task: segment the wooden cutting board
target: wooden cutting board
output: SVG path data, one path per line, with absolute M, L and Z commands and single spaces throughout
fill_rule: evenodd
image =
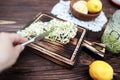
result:
M 44 57 L 52 61 L 64 66 L 69 67 L 73 67 L 76 61 L 78 56 L 79 56 L 80 51 L 82 42 L 86 33 L 86 30 L 84 28 L 80 27 L 78 27 L 78 31 L 76 36 L 74 37 L 76 38 L 71 39 L 69 43 L 68 44 L 64 44 L 56 42 L 54 42 L 46 40 L 40 41 L 36 43 L 32 43 L 28 45 L 28 49 L 35 53 L 36 54 Z M 47 14 L 44 14 L 40 13 L 35 20 L 31 23 L 29 24 L 31 24 L 38 21 L 46 22 L 52 20 L 50 19 L 56 18 Z M 60 20 L 59 18 L 58 20 Z M 62 19 L 61 21 L 63 21 Z

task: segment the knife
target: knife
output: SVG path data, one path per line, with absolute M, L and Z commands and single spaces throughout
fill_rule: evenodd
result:
M 37 35 L 39 36 L 34 37 L 26 42 L 21 44 L 21 45 L 25 46 L 29 44 L 30 43 L 39 41 L 44 39 L 45 37 L 45 36 L 49 35 L 50 31 L 46 31 L 48 32 L 45 32 L 41 34 Z

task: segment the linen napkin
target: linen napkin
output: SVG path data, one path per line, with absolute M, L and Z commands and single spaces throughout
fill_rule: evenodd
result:
M 94 32 L 96 32 L 101 31 L 104 25 L 107 21 L 107 19 L 103 11 L 101 11 L 100 15 L 95 19 L 90 21 L 86 21 L 80 20 L 74 17 L 71 12 L 70 9 L 70 1 L 68 1 L 60 0 L 53 8 L 51 11 L 51 13 L 57 17 L 62 19 L 65 20 L 69 20 L 73 22 L 78 25 L 83 27 Z

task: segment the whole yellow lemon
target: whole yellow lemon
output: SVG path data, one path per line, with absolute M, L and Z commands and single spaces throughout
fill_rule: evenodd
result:
M 91 13 L 96 13 L 101 11 L 102 9 L 102 2 L 99 0 L 89 0 L 87 3 L 88 12 Z
M 95 80 L 112 80 L 113 78 L 113 74 L 114 72 L 112 66 L 106 62 L 101 60 L 95 60 L 97 61 L 93 61 L 89 66 L 89 73 L 91 77 Z

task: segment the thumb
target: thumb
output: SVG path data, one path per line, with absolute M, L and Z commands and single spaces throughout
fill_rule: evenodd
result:
M 16 57 L 18 57 L 20 53 L 24 50 L 24 46 L 20 45 L 16 45 L 15 48 L 15 53 Z

